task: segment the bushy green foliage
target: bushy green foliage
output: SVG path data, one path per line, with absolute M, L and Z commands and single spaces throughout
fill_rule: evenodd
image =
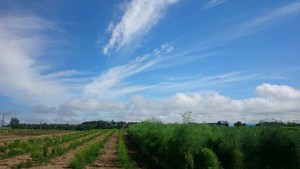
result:
M 135 162 L 129 157 L 128 152 L 128 151 L 124 142 L 124 138 L 123 136 L 124 134 L 123 129 L 120 129 L 119 135 L 118 148 L 118 153 L 121 164 L 123 168 L 128 169 L 132 169 L 137 168 Z
M 41 160 L 43 157 L 43 151 L 41 145 L 39 143 L 35 142 L 36 143 L 31 145 L 30 154 L 31 158 L 35 160 Z
M 219 164 L 218 159 L 216 155 L 211 149 L 207 148 L 203 148 L 199 153 L 195 154 L 194 159 L 194 168 L 197 169 L 217 169 L 219 168 Z
M 299 168 L 300 156 L 300 132 L 299 128 L 282 126 L 269 126 L 249 127 L 245 126 L 239 127 L 228 127 L 203 124 L 171 124 L 151 123 L 147 122 L 130 126 L 128 130 L 131 141 L 135 142 L 142 150 L 160 164 L 163 168 L 170 169 L 218 168 L 230 169 L 255 168 L 285 168 L 294 169 Z

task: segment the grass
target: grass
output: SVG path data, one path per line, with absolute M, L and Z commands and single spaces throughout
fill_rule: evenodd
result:
M 122 167 L 126 169 L 130 169 L 137 168 L 136 165 L 136 163 L 129 157 L 127 148 L 126 147 L 124 141 L 124 134 L 123 129 L 120 129 L 118 145 L 118 151 L 119 157 Z

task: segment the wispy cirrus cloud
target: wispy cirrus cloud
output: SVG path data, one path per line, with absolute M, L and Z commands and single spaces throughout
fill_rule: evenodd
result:
M 50 31 L 58 31 L 60 29 L 55 23 L 32 16 L 8 16 L 0 18 L 0 92 L 2 96 L 5 96 L 26 104 L 31 105 L 37 104 L 56 105 L 73 96 L 73 94 L 67 91 L 70 88 L 57 78 L 50 78 L 44 73 L 48 66 L 40 63 L 39 60 L 43 54 L 44 50 L 47 45 L 48 39 L 45 32 Z
M 203 8 L 211 8 L 221 4 L 227 1 L 225 0 L 211 0 L 203 6 L 205 7 Z
M 160 95 L 167 95 L 179 92 L 203 91 L 213 91 L 221 88 L 223 88 L 219 86 L 229 86 L 252 81 L 265 81 L 283 79 L 282 75 L 274 74 L 257 73 L 235 72 L 228 72 L 228 73 L 209 75 L 198 74 L 190 75 L 182 75 L 170 76 L 164 79 L 160 79 L 157 83 L 149 85 L 143 92 L 145 94 L 149 96 Z
M 150 1 L 136 0 L 132 0 L 127 6 L 123 15 L 120 21 L 115 24 L 111 23 L 107 30 L 111 33 L 111 37 L 108 43 L 104 46 L 103 51 L 104 54 L 108 54 L 112 49 L 117 51 L 124 46 L 129 44 L 133 41 L 146 35 L 158 22 L 163 16 L 167 7 L 177 2 L 179 0 L 154 0 Z
M 94 80 L 90 83 L 84 86 L 84 94 L 86 97 L 107 98 L 112 98 L 143 90 L 144 90 L 152 86 L 144 86 L 136 85 L 138 86 L 133 85 L 127 86 L 123 83 L 126 79 L 132 76 L 145 71 L 152 67 L 157 65 L 161 61 L 161 57 L 168 53 L 172 51 L 172 46 L 168 44 L 164 44 L 158 49 L 153 50 L 153 52 L 149 53 L 137 58 L 130 62 L 126 64 L 110 68 L 110 69 L 100 75 Z
M 240 30 L 237 34 L 237 36 L 249 34 L 257 31 L 272 24 L 274 24 L 288 16 L 293 14 L 300 13 L 300 2 L 296 2 L 289 4 L 280 8 L 276 9 L 266 13 L 265 15 L 257 17 L 252 20 L 249 21 L 242 24 L 237 28 Z
M 285 6 L 275 9 L 274 10 L 266 11 L 264 15 L 258 16 L 251 19 L 250 20 L 238 23 L 239 24 L 232 25 L 228 28 L 224 28 L 221 32 L 218 32 L 213 36 L 203 40 L 199 44 L 195 45 L 197 46 L 197 51 L 202 51 L 214 48 L 228 43 L 239 38 L 255 33 L 261 30 L 269 27 L 275 24 L 291 15 L 296 15 L 294 14 L 300 13 L 300 2 L 296 1 L 298 2 L 291 3 Z

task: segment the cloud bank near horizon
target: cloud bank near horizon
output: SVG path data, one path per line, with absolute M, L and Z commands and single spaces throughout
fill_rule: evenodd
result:
M 193 112 L 193 117 L 195 122 L 215 122 L 221 120 L 226 120 L 232 122 L 240 121 L 247 122 L 259 122 L 260 120 L 273 118 L 284 121 L 292 121 L 300 118 L 300 108 L 299 104 L 300 100 L 300 90 L 284 85 L 274 85 L 265 83 L 256 87 L 255 93 L 256 97 L 241 99 L 234 99 L 216 92 L 211 92 L 199 93 L 195 92 L 191 93 L 179 93 L 163 99 L 152 99 L 146 98 L 142 95 L 133 95 L 129 101 L 114 101 L 92 98 L 83 99 L 81 98 L 76 98 L 67 102 L 63 105 L 64 109 L 79 115 L 87 115 L 82 120 L 102 119 L 107 120 L 143 121 L 149 119 L 155 118 L 167 123 L 174 122 L 181 122 L 181 116 L 184 112 L 191 111 Z M 45 106 L 44 109 L 39 109 L 40 113 L 49 111 Z

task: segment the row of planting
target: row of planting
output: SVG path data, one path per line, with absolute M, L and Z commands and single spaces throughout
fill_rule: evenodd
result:
M 84 139 L 80 139 L 74 140 L 67 144 L 60 144 L 53 147 L 49 148 L 45 144 L 43 145 L 35 144 L 31 152 L 30 153 L 32 160 L 24 162 L 23 160 L 20 164 L 15 165 L 19 168 L 29 167 L 33 165 L 34 164 L 38 164 L 43 162 L 47 162 L 50 160 L 49 159 L 62 155 L 71 150 L 73 150 L 82 145 L 95 139 L 104 133 L 108 131 L 109 130 L 95 130 L 93 131 L 87 131 L 84 133 L 92 133 L 87 137 L 82 138 Z
M 120 129 L 119 135 L 118 148 L 118 152 L 119 158 L 121 165 L 124 169 L 132 169 L 137 168 L 136 163 L 129 157 L 127 148 L 124 142 L 124 133 L 123 129 Z
M 258 168 L 289 169 L 300 169 L 300 132 L 299 128 L 295 128 L 278 126 L 244 127 L 233 127 L 217 126 L 202 124 L 172 124 L 150 123 L 145 123 L 137 124 L 130 126 L 128 130 L 131 141 L 138 145 L 144 153 L 148 154 L 153 159 L 164 168 L 169 169 L 191 169 L 195 168 L 208 169 L 208 168 L 215 169 L 221 168 L 228 169 L 234 169 L 245 168 L 254 169 Z
M 0 133 L 18 133 L 16 134 L 25 133 L 46 133 L 44 134 L 51 133 L 58 133 L 65 132 L 65 130 L 45 130 L 29 129 L 10 129 L 0 128 Z
M 31 139 L 20 141 L 22 140 L 15 140 L 12 142 L 6 142 L 2 145 L 0 147 L 0 158 L 5 158 L 14 157 L 14 156 L 28 153 L 32 152 L 35 147 L 38 146 L 45 145 L 43 146 L 49 147 L 64 143 L 65 142 L 89 135 L 95 132 L 96 131 L 86 131 L 84 132 L 77 132 L 61 135 L 55 136 L 57 135 L 52 136 L 48 136 L 43 138 L 29 138 Z
M 70 161 L 69 166 L 73 169 L 80 169 L 84 168 L 85 165 L 90 164 L 91 164 L 99 157 L 101 149 L 103 149 L 104 146 L 112 136 L 115 132 L 117 130 L 114 130 L 109 133 L 109 134 L 105 136 L 105 138 L 90 144 L 82 151 L 76 153 L 73 159 Z

